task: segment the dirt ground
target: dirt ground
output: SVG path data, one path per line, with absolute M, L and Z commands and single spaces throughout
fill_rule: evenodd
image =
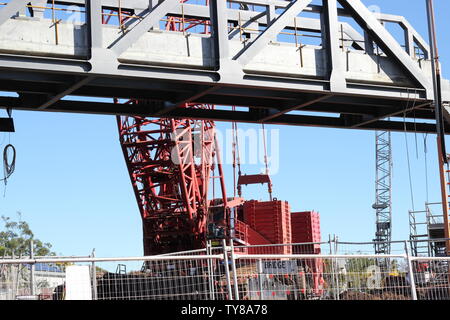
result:
M 348 291 L 341 294 L 340 297 L 341 300 L 410 300 L 411 298 L 403 295 L 399 295 L 391 292 L 385 292 L 377 294 L 373 294 L 353 291 Z
M 446 286 L 441 286 L 443 287 L 436 286 L 438 287 L 430 288 L 417 288 L 417 292 L 418 300 L 449 300 L 450 298 L 450 289 Z
M 341 294 L 340 297 L 341 300 L 411 300 L 411 296 L 409 293 L 399 294 L 394 293 L 389 291 L 377 293 L 368 293 L 353 291 L 348 291 Z M 450 300 L 450 289 L 446 288 L 435 287 L 433 288 L 417 288 L 417 296 L 418 300 Z

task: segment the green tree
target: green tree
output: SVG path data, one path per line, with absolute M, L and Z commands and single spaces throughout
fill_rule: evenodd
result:
M 20 212 L 18 212 L 18 217 L 17 221 L 13 220 L 9 217 L 1 216 L 1 221 L 3 222 L 3 226 L 0 230 L 0 257 L 5 255 L 10 256 L 14 254 L 16 256 L 30 256 L 30 243 L 33 239 L 34 247 L 34 255 L 41 256 L 56 255 L 51 250 L 52 245 L 49 243 L 45 243 L 38 239 L 34 238 L 34 235 L 27 222 L 22 220 L 22 216 Z
M 347 261 L 346 266 L 346 278 L 347 284 L 349 289 L 356 290 L 362 290 L 367 289 L 367 284 L 368 280 L 372 275 L 369 271 L 368 267 L 376 265 L 376 260 L 371 258 L 352 258 L 350 254 Z M 361 252 L 357 252 L 357 254 L 364 254 Z

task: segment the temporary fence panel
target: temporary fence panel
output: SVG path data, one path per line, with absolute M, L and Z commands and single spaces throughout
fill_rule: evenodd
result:
M 334 241 L 335 247 L 335 254 L 375 254 L 375 242 L 348 242 L 337 240 Z M 390 246 L 390 250 L 391 254 L 395 254 L 400 253 L 400 254 L 405 253 L 405 241 L 389 241 Z M 377 242 L 380 244 L 383 242 Z
M 435 258 L 427 257 L 413 257 L 412 265 L 414 276 L 414 281 L 416 286 L 417 296 L 417 300 L 450 300 L 450 257 L 433 257 Z
M 297 300 L 313 299 L 334 300 L 412 300 L 410 285 L 407 280 L 405 271 L 395 275 L 380 270 L 377 265 L 377 258 L 372 256 L 352 256 L 346 257 L 322 256 L 308 256 L 304 258 L 292 255 L 254 255 L 250 256 L 240 255 L 236 261 L 237 282 L 240 299 L 252 299 Z M 311 264 L 316 268 L 310 268 Z
M 175 300 L 222 300 L 228 298 L 226 272 L 223 260 L 211 259 L 191 260 L 188 259 L 184 260 L 147 261 L 142 271 L 131 271 L 124 274 L 120 274 L 107 272 L 102 272 L 97 275 L 97 292 L 99 300 Z M 102 264 L 97 264 L 100 268 Z
M 18 299 L 23 300 L 35 299 L 42 300 L 51 300 L 55 289 L 57 287 L 65 282 L 65 266 L 60 264 L 44 264 L 38 263 L 34 265 L 33 279 L 31 275 L 31 265 L 26 263 L 14 264 L 2 264 L 0 259 L 0 300 L 14 300 Z
M 262 299 L 291 300 L 450 300 L 449 271 L 450 257 L 415 257 L 410 255 L 409 244 L 403 243 L 403 251 L 398 244 L 392 255 L 379 255 L 358 253 L 369 247 L 365 244 L 329 242 L 320 243 L 247 246 L 209 246 L 204 250 L 199 250 L 148 257 L 99 258 L 83 257 L 16 259 L 0 259 L 0 300 L 32 299 L 41 300 L 58 300 L 74 298 L 72 289 L 78 290 L 75 298 L 106 300 L 235 300 L 239 299 L 258 300 Z M 71 270 L 80 268 L 84 270 L 84 278 L 78 280 L 70 275 Z M 340 252 L 345 246 L 359 249 Z M 310 251 L 315 247 L 320 248 L 320 255 Z M 83 285 L 83 291 L 75 287 Z M 294 254 L 279 254 L 288 251 Z

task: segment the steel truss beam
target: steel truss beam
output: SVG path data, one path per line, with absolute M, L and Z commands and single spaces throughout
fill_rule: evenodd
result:
M 362 115 L 357 111 L 353 112 L 349 112 L 338 117 L 334 117 L 291 114 L 283 114 L 267 121 L 268 124 L 305 126 L 348 129 L 383 130 L 403 132 L 405 129 L 409 132 L 436 133 L 435 125 L 430 122 L 429 114 L 423 110 L 418 111 L 415 116 L 412 112 L 405 114 L 408 121 L 404 124 L 403 119 L 395 120 L 382 120 L 372 121 L 364 125 L 354 126 L 370 116 Z M 158 103 L 137 106 L 121 105 L 110 103 L 61 100 L 45 109 L 45 111 L 52 112 L 86 113 L 151 117 L 163 107 Z M 166 117 L 200 119 L 222 121 L 235 121 L 249 123 L 260 123 L 263 116 L 267 116 L 266 110 L 251 108 L 247 111 L 217 110 L 209 110 L 178 108 L 165 114 Z M 5 105 L 13 105 L 16 109 L 32 111 L 37 109 L 23 106 L 21 98 L 9 97 L 0 97 L 0 104 Z M 333 107 L 329 105 L 324 108 L 314 111 L 319 112 L 324 112 L 335 113 Z M 427 122 L 416 121 L 412 121 L 413 117 L 419 119 L 420 116 Z M 303 111 L 312 112 L 306 106 Z M 450 130 L 450 126 L 446 126 L 446 130 Z M 359 109 L 356 105 L 355 109 Z
M 76 5 L 86 8 L 86 47 L 73 47 L 72 51 L 63 54 L 43 52 L 4 50 L 0 47 L 0 91 L 11 91 L 20 94 L 17 99 L 1 99 L 0 107 L 35 110 L 114 114 L 117 109 L 110 104 L 81 103 L 77 106 L 69 101 L 61 101 L 62 97 L 73 96 L 153 100 L 152 107 L 139 111 L 141 115 L 150 116 L 190 115 L 180 107 L 187 102 L 249 107 L 249 112 L 232 114 L 218 110 L 197 114 L 203 118 L 208 114 L 215 119 L 335 127 L 340 128 L 394 130 L 399 125 L 388 117 L 417 117 L 428 121 L 419 126 L 426 132 L 432 130 L 434 111 L 427 107 L 433 100 L 429 69 L 429 47 L 404 17 L 382 14 L 376 18 L 359 0 L 325 0 L 324 6 L 312 5 L 310 0 L 282 1 L 263 0 L 233 1 L 247 6 L 227 8 L 227 1 L 211 1 L 209 7 L 188 2 L 182 4 L 177 0 L 150 1 L 121 0 L 121 9 L 133 14 L 125 20 L 125 28 L 109 33 L 116 27 L 102 24 L 102 12 L 109 9 L 118 11 L 117 2 L 112 0 L 61 0 L 54 3 L 62 6 Z M 183 48 L 191 46 L 191 42 L 202 43 L 194 54 L 201 57 L 202 62 L 191 63 L 190 56 L 179 55 L 180 61 L 144 61 L 126 58 L 144 38 L 151 48 L 154 37 L 165 34 L 182 39 Z M 391 82 L 361 79 L 351 71 L 349 61 L 362 56 L 369 57 L 369 63 L 377 62 L 380 74 L 384 71 Z M 213 34 L 198 34 L 191 30 L 174 36 L 174 32 L 157 30 L 161 19 L 195 19 Z M 0 24 L 25 24 L 28 19 L 14 19 L 15 15 L 26 7 L 28 2 L 13 0 L 0 9 Z M 271 62 L 275 57 L 268 50 L 280 47 L 275 52 L 286 54 L 286 66 L 294 66 L 293 70 L 262 68 L 255 66 L 255 59 L 267 53 L 266 61 Z M 404 29 L 406 48 L 402 48 L 383 26 L 381 22 L 395 22 Z M 316 56 L 317 61 L 312 74 L 304 73 L 299 61 L 307 54 Z M 299 35 L 308 32 L 315 34 L 321 45 L 304 45 Z M 360 34 L 348 23 L 342 21 L 341 17 L 352 17 L 360 24 L 365 34 Z M 279 43 L 278 36 L 284 32 L 295 34 L 296 42 Z M 445 104 L 450 100 L 450 85 L 444 87 Z M 374 41 L 383 51 L 380 55 L 370 50 Z M 423 61 L 415 57 L 414 46 L 423 51 Z M 319 19 L 299 16 L 303 12 L 316 13 Z M 48 23 L 41 16 L 31 21 L 36 25 Z M 301 111 L 316 112 L 315 116 L 295 114 Z M 290 53 L 295 50 L 296 65 L 292 63 Z M 120 110 L 120 114 L 134 114 L 134 110 Z M 334 113 L 337 117 L 324 116 L 323 113 Z M 366 54 L 354 56 L 354 51 Z M 47 89 L 42 83 L 50 83 Z M 56 45 L 51 50 L 61 48 Z
M 285 11 L 272 21 L 268 27 L 251 43 L 245 47 L 237 54 L 235 58 L 240 64 L 244 65 L 250 62 L 251 59 L 257 54 L 266 46 L 268 45 L 270 41 L 274 41 L 276 37 L 285 27 L 288 23 L 288 21 L 292 21 L 296 17 L 313 1 L 311 0 L 299 0 L 291 2 L 286 8 Z
M 167 14 L 171 10 L 180 5 L 180 0 L 165 0 L 160 2 L 154 7 L 149 7 L 147 15 L 140 20 L 133 28 L 126 32 L 111 45 L 108 47 L 119 56 L 141 37 L 146 32 L 153 26 L 159 22 L 161 18 Z
M 404 51 L 392 35 L 388 32 L 371 12 L 364 6 L 360 0 L 338 0 L 342 6 L 352 12 L 355 18 L 359 22 L 361 26 L 365 27 L 366 31 L 377 41 L 384 51 L 388 53 L 397 60 L 400 65 L 409 72 L 414 79 L 424 88 L 430 92 L 427 94 L 432 94 L 432 88 L 430 80 L 425 77 L 417 65 L 411 60 L 409 55 Z

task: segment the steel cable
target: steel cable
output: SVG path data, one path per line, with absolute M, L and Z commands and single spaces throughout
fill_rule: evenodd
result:
M 15 170 L 16 156 L 16 150 L 14 146 L 10 144 L 9 144 L 5 146 L 3 153 L 4 176 L 4 178 L 0 180 L 0 181 L 4 181 L 5 185 L 7 184 L 7 179 L 13 174 Z M 12 158 L 10 162 L 9 159 L 10 161 L 8 154 L 8 150 L 12 150 Z
M 424 134 L 424 153 L 425 171 L 425 180 L 426 194 L 426 198 L 427 204 L 429 201 L 429 193 L 428 174 L 428 166 L 427 155 L 428 151 L 427 144 L 427 134 Z
M 410 191 L 410 195 L 412 207 L 412 210 L 415 211 L 414 201 L 413 182 L 412 184 L 411 166 L 409 152 L 409 148 L 407 135 L 406 118 L 406 109 L 407 111 L 410 103 L 410 94 L 409 90 L 407 91 L 408 95 L 407 104 L 405 109 L 403 118 L 404 128 L 404 135 L 406 147 L 406 152 L 408 169 L 409 183 Z M 415 106 L 415 100 L 413 103 L 413 109 Z
M 416 159 L 419 159 L 418 145 L 417 136 L 417 129 L 416 116 L 415 101 L 414 99 L 413 110 L 414 127 L 415 139 L 416 157 Z M 417 94 L 417 89 L 415 89 L 414 91 L 415 97 Z

